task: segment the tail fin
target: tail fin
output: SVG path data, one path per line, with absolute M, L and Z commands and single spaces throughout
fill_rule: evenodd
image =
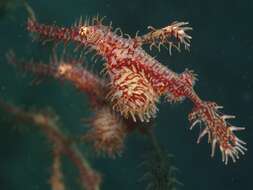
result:
M 238 138 L 233 132 L 243 130 L 246 128 L 232 126 L 231 124 L 227 122 L 227 119 L 235 118 L 235 116 L 223 115 L 217 110 L 222 108 L 222 106 L 218 106 L 216 103 L 210 102 L 205 102 L 200 106 L 194 108 L 192 113 L 189 114 L 189 119 L 192 125 L 189 129 L 193 129 L 196 124 L 203 122 L 206 127 L 202 131 L 197 141 L 198 144 L 203 136 L 204 137 L 208 133 L 208 141 L 212 147 L 212 151 L 211 156 L 214 157 L 216 144 L 218 144 L 222 155 L 222 161 L 227 164 L 230 157 L 234 163 L 237 159 L 239 159 L 239 154 L 244 155 L 247 150 L 245 147 L 246 143 Z

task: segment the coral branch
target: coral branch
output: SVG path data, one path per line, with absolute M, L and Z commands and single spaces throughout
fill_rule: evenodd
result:
M 46 136 L 53 145 L 58 147 L 62 154 L 66 155 L 73 163 L 77 167 L 79 171 L 81 182 L 83 186 L 86 190 L 96 190 L 100 189 L 101 178 L 99 174 L 89 166 L 88 162 L 73 143 L 59 130 L 56 119 L 40 112 L 35 113 L 33 112 L 26 112 L 19 108 L 6 103 L 2 100 L 0 100 L 0 108 L 6 112 L 12 115 L 19 120 L 24 122 L 33 124 L 37 126 L 44 132 Z
M 150 125 L 149 128 L 146 128 L 145 133 L 148 137 L 149 141 L 151 142 L 152 146 L 151 150 L 147 156 L 147 159 L 141 164 L 145 167 L 147 171 L 141 179 L 147 182 L 147 188 L 145 189 L 156 190 L 173 190 L 177 189 L 177 186 L 182 186 L 183 184 L 179 181 L 177 180 L 176 175 L 176 174 L 178 170 L 174 165 L 173 167 L 173 155 L 168 154 L 160 145 L 154 133 L 154 129 L 152 125 Z
M 63 175 L 61 169 L 61 152 L 59 148 L 58 147 L 54 147 L 53 152 L 53 157 L 52 174 L 50 180 L 50 185 L 51 183 L 52 190 L 65 190 L 65 187 L 63 179 Z

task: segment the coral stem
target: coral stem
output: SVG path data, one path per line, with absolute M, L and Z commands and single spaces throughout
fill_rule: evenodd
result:
M 63 179 L 63 175 L 61 169 L 61 152 L 60 150 L 56 145 L 53 150 L 53 157 L 52 174 L 50 180 L 50 185 L 51 183 L 52 190 L 65 190 L 65 185 Z

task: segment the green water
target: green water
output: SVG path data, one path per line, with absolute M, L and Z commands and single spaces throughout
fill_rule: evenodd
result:
M 142 35 L 147 31 L 147 26 L 162 27 L 174 21 L 189 21 L 194 30 L 191 33 L 193 39 L 190 53 L 183 51 L 182 53 L 174 52 L 172 56 L 164 49 L 159 54 L 156 50 L 152 54 L 165 65 L 177 72 L 181 72 L 186 68 L 192 69 L 199 74 L 195 89 L 204 100 L 214 101 L 225 107 L 224 112 L 238 116 L 232 123 L 237 126 L 247 127 L 245 131 L 238 133 L 240 138 L 247 142 L 248 152 L 236 163 L 225 166 L 221 161 L 221 156 L 218 149 L 214 158 L 210 157 L 211 149 L 205 138 L 199 145 L 195 143 L 200 130 L 190 131 L 187 116 L 191 109 L 191 105 L 187 100 L 180 104 L 172 105 L 166 103 L 160 104 L 155 131 L 157 139 L 166 151 L 174 155 L 174 165 L 180 170 L 177 174 L 177 179 L 185 184 L 178 189 L 191 190 L 250 190 L 253 170 L 252 164 L 253 114 L 252 110 L 253 100 L 252 54 L 253 50 L 252 27 L 252 17 L 253 3 L 249 0 L 238 1 L 198 0 L 194 1 L 172 0 L 129 0 L 125 1 L 113 0 L 98 0 L 54 1 L 28 1 L 40 22 L 49 24 L 55 22 L 60 25 L 69 26 L 75 22 L 80 16 L 93 16 L 97 14 L 106 16 L 105 23 L 112 21 L 115 28 L 119 27 L 125 32 L 133 36 L 138 29 Z M 51 51 L 49 46 L 43 46 L 39 43 L 32 42 L 31 37 L 26 30 L 27 13 L 23 7 L 14 1 L 1 0 L 0 8 L 0 97 L 6 100 L 24 108 L 44 108 L 48 106 L 52 107 L 59 116 L 66 131 L 73 135 L 77 135 L 86 130 L 85 125 L 80 122 L 80 118 L 87 118 L 91 115 L 86 96 L 79 92 L 69 84 L 49 79 L 44 79 L 40 85 L 30 85 L 34 77 L 28 74 L 24 75 L 6 63 L 5 55 L 8 50 L 13 49 L 18 56 L 27 60 L 31 59 L 47 61 Z M 45 190 L 50 189 L 49 181 L 51 162 L 51 147 L 44 135 L 32 126 L 15 126 L 3 111 L 1 112 L 0 123 L 0 190 Z M 101 189 L 110 190 L 119 189 L 123 190 L 132 189 L 141 190 L 146 188 L 148 181 L 138 182 L 145 172 L 145 168 L 139 166 L 144 160 L 149 150 L 149 141 L 142 135 L 134 132 L 127 140 L 122 156 L 116 159 L 111 159 L 98 157 L 83 144 L 80 148 L 87 157 L 93 167 L 102 174 L 103 181 Z M 68 160 L 64 158 L 64 174 L 67 190 L 80 189 L 77 172 L 73 166 Z

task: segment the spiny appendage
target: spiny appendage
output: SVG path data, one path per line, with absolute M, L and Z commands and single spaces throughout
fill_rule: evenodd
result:
M 116 114 L 115 114 L 107 107 L 102 107 L 102 108 L 96 111 L 94 116 L 90 121 L 90 129 L 84 137 L 84 139 L 92 143 L 95 149 L 98 154 L 105 154 L 109 156 L 110 157 L 114 157 L 121 154 L 123 150 L 124 146 L 124 143 L 127 133 L 126 127 Z
M 142 121 L 148 121 L 152 118 L 154 118 L 158 110 L 156 106 L 159 97 L 158 96 L 147 79 L 143 73 L 133 71 L 127 67 L 123 67 L 112 75 L 112 81 L 110 87 L 110 91 L 107 96 L 107 98 L 112 104 L 114 110 L 121 113 L 121 115 L 128 119 L 130 115 L 135 122 L 138 118 Z
M 103 22 L 105 18 L 105 16 L 101 16 L 97 15 L 93 17 L 87 17 L 87 15 L 85 19 L 81 16 L 74 24 L 73 26 L 75 27 L 90 26 L 99 25 L 103 25 Z
M 187 85 L 191 86 L 192 87 L 193 87 L 198 79 L 197 78 L 198 75 L 196 73 L 195 74 L 193 70 L 185 69 L 186 70 L 179 75 L 180 80 L 181 80 L 187 83 Z
M 160 52 L 160 48 L 162 44 L 165 48 L 168 44 L 170 55 L 172 47 L 176 48 L 179 52 L 180 50 L 180 44 L 184 44 L 185 49 L 189 50 L 190 46 L 190 42 L 192 38 L 191 36 L 186 33 L 186 31 L 192 30 L 192 28 L 185 25 L 188 25 L 188 22 L 173 22 L 172 24 L 168 26 L 161 29 L 157 29 L 151 26 L 147 27 L 152 31 L 140 37 L 136 37 L 136 40 L 143 44 L 150 44 L 150 51 L 154 45 Z
M 227 115 L 223 115 L 217 110 L 222 108 L 222 106 L 218 106 L 216 103 L 210 102 L 203 102 L 203 104 L 197 108 L 196 107 L 190 115 L 189 113 L 189 119 L 192 124 L 190 128 L 191 129 L 199 123 L 204 123 L 206 127 L 201 133 L 197 141 L 198 144 L 203 136 L 204 137 L 207 133 L 208 137 L 208 142 L 211 143 L 212 148 L 211 155 L 213 157 L 215 153 L 216 144 L 218 144 L 222 155 L 222 161 L 227 164 L 230 156 L 233 162 L 236 162 L 236 159 L 239 159 L 239 154 L 244 155 L 247 150 L 245 147 L 246 143 L 235 136 L 234 131 L 239 131 L 245 129 L 242 127 L 236 127 L 227 122 L 227 119 L 235 118 L 235 116 Z
M 15 54 L 11 49 L 6 55 L 7 62 L 12 65 L 19 69 L 23 72 L 29 72 L 35 74 L 39 76 L 44 76 L 42 77 L 49 76 L 54 76 L 57 71 L 57 68 L 52 65 L 44 64 L 40 62 L 41 63 L 36 63 L 36 62 L 32 60 L 26 61 L 27 60 L 17 59 L 17 58 Z
M 63 62 L 59 64 L 58 63 L 57 70 L 54 76 L 57 78 L 62 79 L 69 81 L 71 81 L 75 86 L 75 87 L 88 94 L 97 98 L 98 98 L 104 95 L 105 86 L 104 81 L 99 79 L 96 75 L 87 70 L 80 65 L 75 65 Z
M 41 62 L 38 63 L 32 60 L 28 61 L 18 60 L 15 55 L 14 52 L 10 51 L 6 55 L 8 63 L 16 66 L 21 69 L 22 72 L 28 72 L 33 74 L 39 77 L 52 77 L 61 80 L 71 81 L 73 85 L 80 90 L 83 91 L 92 97 L 96 97 L 97 99 L 104 96 L 105 86 L 104 81 L 100 79 L 94 74 L 82 66 L 82 62 L 79 60 L 63 58 L 62 56 L 59 60 L 55 54 L 51 59 L 50 64 L 46 64 Z

